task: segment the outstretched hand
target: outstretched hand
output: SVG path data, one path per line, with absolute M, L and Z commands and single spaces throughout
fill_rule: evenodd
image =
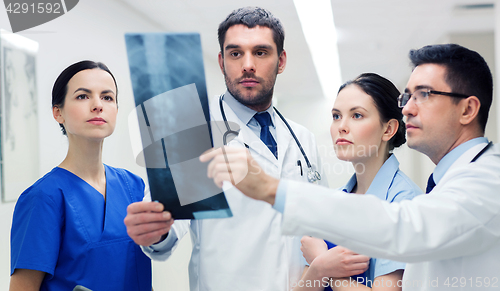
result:
M 207 172 L 208 177 L 213 179 L 215 184 L 219 187 L 222 187 L 223 181 L 228 181 L 247 196 L 254 199 L 265 201 L 274 205 L 275 193 L 280 181 L 266 174 L 258 164 L 251 156 L 248 150 L 243 148 L 224 147 L 209 150 L 200 156 L 200 162 L 206 162 L 210 161 Z
M 133 239 L 136 244 L 144 246 L 149 246 L 160 241 L 164 235 L 168 233 L 174 221 L 170 213 L 164 210 L 163 204 L 156 202 L 149 202 L 143 201 L 141 202 L 137 202 L 130 204 L 127 208 L 127 215 L 124 220 L 127 230 L 128 235 Z

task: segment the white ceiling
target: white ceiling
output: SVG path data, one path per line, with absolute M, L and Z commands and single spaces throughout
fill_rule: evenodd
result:
M 363 72 L 376 72 L 391 79 L 398 87 L 403 88 L 411 70 L 407 56 L 409 50 L 429 44 L 446 42 L 450 34 L 457 33 L 491 32 L 494 28 L 494 14 L 492 8 L 468 9 L 460 8 L 464 5 L 492 3 L 496 0 L 331 0 L 335 24 L 337 28 L 339 55 L 343 82 Z M 166 31 L 195 31 L 201 34 L 205 62 L 216 62 L 216 56 L 219 50 L 216 31 L 219 23 L 235 8 L 251 5 L 267 8 L 282 20 L 286 30 L 285 46 L 288 56 L 287 70 L 278 79 L 276 98 L 286 96 L 287 100 L 298 98 L 319 98 L 323 95 L 308 47 L 292 0 L 276 0 L 272 1 L 254 0 L 243 1 L 239 0 L 186 0 L 182 1 L 164 0 L 119 0 L 158 25 L 159 29 Z M 324 54 L 330 53 L 331 49 L 325 48 Z
M 331 0 L 335 21 L 338 32 L 338 41 L 341 69 L 344 80 L 353 78 L 363 71 L 370 71 L 379 73 L 389 78 L 400 87 L 405 85 L 410 71 L 408 55 L 409 50 L 431 44 L 447 42 L 450 34 L 485 32 L 492 32 L 494 28 L 494 16 L 493 9 L 463 9 L 463 5 L 491 3 L 496 0 L 387 0 L 381 1 L 359 0 L 350 1 L 342 0 Z

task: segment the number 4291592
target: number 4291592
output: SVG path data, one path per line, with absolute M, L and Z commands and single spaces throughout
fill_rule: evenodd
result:
M 11 14 L 18 14 L 22 13 L 24 14 L 28 13 L 33 14 L 56 14 L 63 13 L 63 11 L 60 3 L 30 3 L 32 4 L 24 3 L 9 3 L 6 9 L 7 13 Z

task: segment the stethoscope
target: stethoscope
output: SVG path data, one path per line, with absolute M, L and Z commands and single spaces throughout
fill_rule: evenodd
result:
M 314 170 L 310 163 L 308 158 L 299 141 L 291 127 L 286 120 L 277 109 L 273 106 L 274 111 L 277 113 L 280 118 L 285 124 L 295 141 L 303 156 L 308 168 L 307 178 L 310 183 L 315 183 L 321 180 L 321 176 L 318 171 Z M 231 129 L 227 120 L 223 106 L 223 93 L 219 98 L 220 111 L 225 125 L 227 130 L 223 135 L 223 141 L 224 145 L 227 145 L 227 139 L 229 135 L 234 135 L 236 136 L 240 133 Z M 302 167 L 299 159 L 297 163 L 301 170 L 301 176 L 302 174 Z
M 481 155 L 493 145 L 493 142 L 491 141 L 471 160 L 471 163 L 475 162 Z

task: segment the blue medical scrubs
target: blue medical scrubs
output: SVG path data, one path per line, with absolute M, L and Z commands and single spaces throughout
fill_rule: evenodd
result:
M 374 195 L 383 200 L 390 202 L 399 202 L 406 199 L 411 200 L 416 196 L 423 193 L 421 189 L 408 177 L 399 169 L 399 162 L 395 155 L 391 155 L 385 162 L 376 175 L 365 195 Z M 372 282 L 376 277 L 388 274 L 400 269 L 405 269 L 405 263 L 398 262 L 385 259 L 370 258 L 369 268 L 365 273 L 354 276 L 352 278 L 370 287 Z M 356 177 L 354 174 L 346 185 L 341 188 L 344 192 L 351 193 L 357 182 Z M 325 240 L 329 249 L 337 245 Z
M 57 167 L 40 179 L 23 193 L 19 198 L 14 211 L 11 234 L 11 275 L 17 268 L 37 270 L 47 273 L 39 290 L 72 290 L 78 284 L 93 290 L 138 290 L 151 291 L 151 261 L 129 237 L 123 221 L 126 215 L 126 209 L 129 204 L 143 199 L 144 183 L 141 178 L 125 170 L 111 167 L 105 165 L 106 181 L 106 202 L 104 196 L 82 179 L 67 170 Z

